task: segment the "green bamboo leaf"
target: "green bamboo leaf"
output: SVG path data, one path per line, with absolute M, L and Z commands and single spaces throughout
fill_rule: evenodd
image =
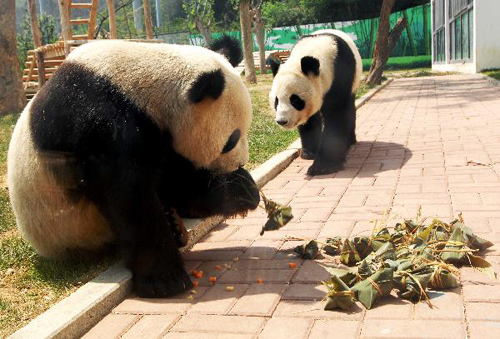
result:
M 341 254 L 341 262 L 345 265 L 349 266 L 353 266 L 357 263 L 361 261 L 360 255 L 359 254 L 356 249 L 356 248 L 351 240 L 347 239 L 345 239 L 342 249 Z
M 299 254 L 302 259 L 306 259 L 310 260 L 315 258 L 319 250 L 317 242 L 313 240 L 312 240 L 307 243 L 307 244 L 298 246 L 293 250 L 298 254 Z
M 323 283 L 327 288 L 326 303 L 324 309 L 327 310 L 335 309 L 339 308 L 344 310 L 348 310 L 355 302 L 354 293 L 350 289 L 340 278 L 333 274 L 329 281 Z
M 359 282 L 350 289 L 355 292 L 357 298 L 367 309 L 371 309 L 375 303 L 383 297 L 389 294 L 393 287 L 393 270 L 389 268 L 385 268 L 376 272 L 371 276 L 364 280 Z

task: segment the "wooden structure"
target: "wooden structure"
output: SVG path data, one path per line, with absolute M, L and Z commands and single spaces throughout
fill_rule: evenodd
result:
M 64 48 L 64 42 L 60 41 L 53 44 L 45 45 L 33 50 L 28 51 L 28 54 L 22 79 L 25 91 L 28 99 L 31 99 L 45 82 L 52 77 L 54 72 L 63 62 L 66 56 Z
M 58 0 L 61 15 L 62 39 L 54 44 L 39 46 L 34 50 L 27 51 L 27 59 L 22 79 L 23 83 L 28 99 L 31 99 L 45 82 L 52 77 L 55 71 L 62 63 L 71 50 L 88 41 L 94 38 L 99 0 L 86 0 L 90 2 L 82 2 L 85 0 Z M 115 11 L 113 0 L 106 0 L 108 6 L 110 30 L 110 36 L 113 40 L 117 38 Z M 72 11 L 76 9 L 81 9 L 88 10 L 88 17 L 72 19 Z M 88 27 L 86 34 L 73 35 L 72 27 L 77 25 L 84 25 Z M 133 41 L 162 42 L 158 40 L 129 39 Z M 151 26 L 148 35 L 148 39 L 152 39 L 153 33 Z M 34 12 L 34 0 L 29 0 L 33 14 Z M 37 27 L 36 21 L 33 21 L 33 27 Z M 150 13 L 149 5 L 146 12 Z M 149 21 L 151 24 L 151 18 L 149 14 Z M 33 15 L 32 20 L 37 17 Z M 145 3 L 150 4 L 146 0 Z
M 99 4 L 99 0 L 93 0 L 89 3 L 76 2 L 75 0 L 65 0 L 67 8 L 70 26 L 80 25 L 84 25 L 88 26 L 87 34 L 77 35 L 73 35 L 71 31 L 71 38 L 68 40 L 89 40 L 94 39 L 95 26 L 97 17 L 97 9 Z M 85 9 L 89 10 L 88 17 L 86 18 L 75 19 L 71 19 L 71 14 L 73 9 Z

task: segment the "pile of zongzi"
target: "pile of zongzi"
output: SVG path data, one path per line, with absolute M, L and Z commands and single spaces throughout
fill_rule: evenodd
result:
M 347 309 L 358 300 L 369 310 L 377 301 L 389 295 L 395 288 L 399 297 L 415 302 L 425 300 L 432 308 L 432 304 L 426 292 L 429 289 L 438 290 L 454 288 L 459 286 L 457 267 L 463 265 L 475 267 L 495 279 L 496 275 L 490 264 L 475 253 L 494 245 L 492 243 L 473 234 L 472 230 L 464 225 L 461 215 L 458 219 L 448 224 L 436 219 L 426 226 L 421 222 L 409 220 L 396 224 L 392 233 L 387 226 L 374 231 L 371 236 L 357 236 L 351 239 L 332 238 L 323 243 L 312 240 L 294 250 L 304 259 L 314 259 L 320 251 L 329 255 L 340 255 L 340 260 L 347 268 L 324 267 L 333 276 L 323 283 L 327 288 L 325 309 Z

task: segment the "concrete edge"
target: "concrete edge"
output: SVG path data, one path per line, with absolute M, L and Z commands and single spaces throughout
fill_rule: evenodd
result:
M 132 288 L 132 276 L 130 271 L 124 267 L 123 263 L 119 262 L 106 270 L 97 277 L 80 288 L 72 294 L 59 302 L 34 319 L 24 327 L 7 338 L 12 339 L 34 339 L 57 338 L 70 338 L 79 337 L 86 333 L 106 315 L 119 303 L 123 301 Z M 275 177 L 289 165 L 299 154 L 301 143 L 299 138 L 292 143 L 287 149 L 275 155 L 252 171 L 251 173 L 259 188 L 263 186 Z M 189 233 L 189 243 L 181 251 L 188 250 L 214 227 L 224 220 L 223 216 L 203 219 L 182 219 Z M 356 101 L 356 108 L 360 108 L 377 93 L 391 83 L 393 79 L 388 80 L 371 90 L 362 97 Z
M 117 303 L 121 302 L 131 290 L 132 286 L 130 271 L 125 268 L 121 262 L 112 266 L 91 281 L 87 283 L 69 296 L 62 300 L 34 319 L 30 323 L 13 334 L 8 338 L 15 339 L 42 338 L 75 338 L 80 337 L 96 324 L 115 307 Z

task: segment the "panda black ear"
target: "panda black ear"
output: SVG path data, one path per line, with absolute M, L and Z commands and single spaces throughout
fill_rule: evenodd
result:
M 221 69 L 213 71 L 202 73 L 193 84 L 189 90 L 188 95 L 189 100 L 194 103 L 198 103 L 208 96 L 216 100 L 222 93 L 224 89 L 225 85 L 225 80 L 224 75 Z
M 301 59 L 301 67 L 302 71 L 306 76 L 307 74 L 312 73 L 316 76 L 320 75 L 319 74 L 319 70 L 320 64 L 319 60 L 313 57 L 309 56 L 306 56 Z

